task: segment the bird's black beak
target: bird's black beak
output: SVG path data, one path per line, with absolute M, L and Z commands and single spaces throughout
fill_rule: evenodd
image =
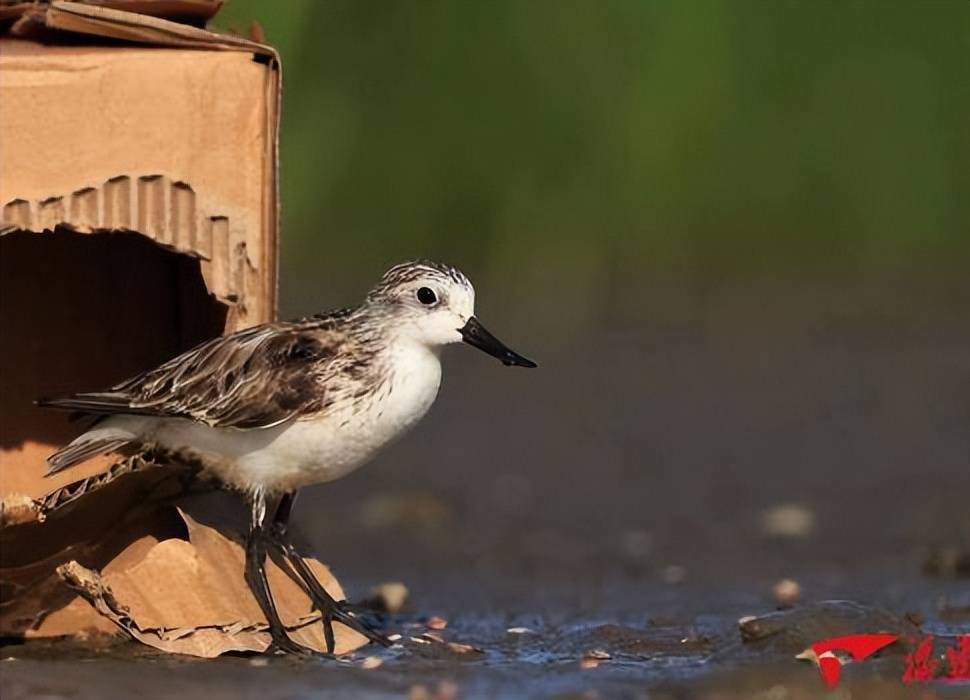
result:
M 506 346 L 481 325 L 481 324 L 473 315 L 462 328 L 458 329 L 465 342 L 501 360 L 505 366 L 518 366 L 532 368 L 538 367 L 536 363 L 518 354 Z

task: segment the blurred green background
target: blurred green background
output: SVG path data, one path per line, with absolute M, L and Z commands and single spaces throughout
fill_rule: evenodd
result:
M 355 300 L 384 266 L 409 257 L 435 257 L 459 264 L 498 303 L 514 302 L 525 317 L 548 309 L 548 290 L 573 307 L 576 319 L 598 320 L 616 306 L 644 297 L 644 278 L 700 288 L 752 278 L 907 276 L 967 276 L 970 248 L 970 2 L 953 1 L 617 0 L 498 0 L 494 1 L 330 0 L 230 0 L 214 24 L 244 31 L 256 19 L 283 56 L 285 80 L 282 138 L 282 314 L 288 315 Z
M 558 571 L 577 585 L 621 574 L 658 582 L 667 563 L 685 567 L 692 582 L 745 578 L 765 590 L 780 576 L 795 576 L 818 596 L 853 598 L 864 575 L 877 582 L 862 597 L 918 574 L 926 551 L 940 543 L 966 543 L 970 409 L 970 1 L 608 0 L 230 1 L 217 21 L 245 32 L 255 18 L 284 57 L 281 316 L 295 316 L 357 301 L 385 266 L 405 258 L 431 256 L 461 265 L 476 284 L 480 317 L 501 339 L 541 364 L 536 372 L 507 372 L 477 352 L 449 351 L 441 396 L 422 426 L 359 473 L 314 490 L 296 514 L 339 571 L 368 582 L 400 578 L 427 592 L 457 581 L 435 604 L 479 594 L 461 583 L 472 570 L 490 587 L 520 581 L 530 601 L 546 593 L 529 576 Z M 758 513 L 794 502 L 818 519 L 815 536 L 780 545 L 761 533 Z M 936 600 L 937 590 L 919 590 L 920 601 Z

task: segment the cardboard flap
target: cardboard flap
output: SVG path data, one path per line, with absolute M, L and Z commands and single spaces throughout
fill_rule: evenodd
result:
M 270 643 L 266 621 L 244 580 L 244 550 L 234 534 L 201 522 L 180 507 L 179 512 L 188 530 L 188 540 L 173 538 L 160 541 L 148 537 L 135 542 L 100 573 L 71 560 L 57 569 L 62 579 L 104 617 L 137 640 L 164 651 L 210 658 L 231 651 L 264 651 Z M 283 621 L 294 640 L 320 652 L 327 651 L 320 617 L 303 590 L 273 559 L 267 559 L 267 572 L 275 601 Z M 337 622 L 334 627 L 337 654 L 346 654 L 366 644 L 368 639 Z M 344 599 L 343 590 L 327 567 L 314 559 L 305 560 L 321 583 L 336 599 Z M 198 501 L 192 510 L 200 510 Z
M 278 54 L 272 47 L 239 37 L 214 33 L 200 28 L 152 16 L 101 6 L 93 6 L 76 2 L 57 0 L 42 11 L 33 10 L 25 14 L 10 30 L 15 34 L 28 32 L 30 23 L 42 22 L 44 28 L 141 44 L 169 47 L 243 51 L 266 57 L 278 62 Z
M 78 0 L 87 4 L 158 17 L 166 18 L 172 20 L 202 26 L 220 10 L 224 0 Z M 26 14 L 41 12 L 48 3 L 40 3 L 35 0 L 22 2 L 0 3 L 0 21 L 20 18 Z

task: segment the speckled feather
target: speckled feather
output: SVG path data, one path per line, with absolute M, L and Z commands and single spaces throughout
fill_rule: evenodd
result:
M 248 429 L 268 428 L 294 418 L 314 416 L 345 396 L 352 387 L 359 385 L 369 371 L 375 384 L 379 382 L 379 368 L 372 366 L 377 338 L 354 333 L 363 326 L 353 322 L 354 316 L 344 311 L 300 321 L 275 323 L 247 329 L 228 336 L 212 339 L 154 369 L 120 383 L 106 392 L 86 393 L 45 401 L 45 405 L 104 415 L 121 413 L 135 415 L 191 419 L 213 427 Z
M 157 367 L 114 386 L 110 390 L 41 401 L 42 405 L 102 415 L 123 414 L 192 419 L 210 426 L 243 429 L 269 428 L 288 420 L 315 417 L 337 402 L 358 399 L 380 387 L 386 368 L 375 362 L 383 341 L 380 320 L 382 305 L 395 303 L 394 289 L 429 275 L 449 279 L 461 285 L 471 286 L 464 274 L 450 266 L 427 260 L 399 264 L 389 269 L 368 296 L 368 304 L 352 309 L 341 309 L 299 320 L 266 324 L 209 340 Z
M 439 263 L 420 261 L 395 266 L 385 273 L 360 306 L 298 320 L 264 325 L 208 341 L 158 367 L 101 392 L 85 393 L 39 402 L 43 405 L 103 416 L 94 426 L 48 459 L 51 474 L 96 455 L 127 445 L 144 445 L 200 464 L 226 484 L 248 491 L 279 492 L 338 478 L 369 460 L 381 448 L 411 428 L 431 408 L 441 382 L 440 347 L 472 337 L 473 341 L 504 362 L 535 366 L 498 343 L 474 318 L 474 288 L 460 271 Z

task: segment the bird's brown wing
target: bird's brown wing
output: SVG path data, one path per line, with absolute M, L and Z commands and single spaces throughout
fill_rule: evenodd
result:
M 129 414 L 188 418 L 216 427 L 247 429 L 267 428 L 318 410 L 324 397 L 317 370 L 337 355 L 339 340 L 335 334 L 307 329 L 296 323 L 259 326 L 208 341 L 154 369 L 119 384 L 107 392 L 85 393 L 37 402 L 42 405 L 94 414 Z

